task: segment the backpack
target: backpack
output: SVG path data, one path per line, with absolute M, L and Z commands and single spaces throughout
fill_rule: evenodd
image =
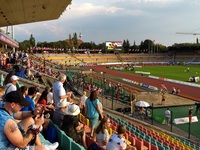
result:
M 48 127 L 45 131 L 45 139 L 52 143 L 57 142 L 58 136 L 58 135 L 55 128 L 50 126 L 48 126 Z
M 87 150 L 101 150 L 99 146 L 95 143 L 94 143 L 90 144 L 90 145 Z

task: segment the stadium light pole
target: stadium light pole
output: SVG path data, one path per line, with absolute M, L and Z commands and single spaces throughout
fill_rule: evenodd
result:
M 90 69 L 91 75 L 91 81 L 92 79 L 91 83 L 93 86 L 93 69 Z
M 151 123 L 153 126 L 153 102 L 152 105 L 152 111 L 151 120 L 152 122 Z
M 101 88 L 102 102 L 103 105 L 103 99 L 105 86 L 104 83 L 104 76 L 105 72 L 100 72 L 102 76 L 102 81 L 101 86 L 102 84 Z
M 171 117 L 170 121 L 171 125 L 171 133 L 172 131 L 172 123 L 173 119 L 172 121 L 173 113 L 171 110 Z

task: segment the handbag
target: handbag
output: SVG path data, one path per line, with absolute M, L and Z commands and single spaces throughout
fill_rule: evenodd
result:
M 92 101 L 91 102 L 93 106 L 94 106 L 97 111 L 99 115 L 99 120 L 102 120 L 102 118 L 97 109 L 94 105 Z

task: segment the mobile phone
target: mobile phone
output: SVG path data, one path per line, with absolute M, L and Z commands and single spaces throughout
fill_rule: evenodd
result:
M 40 113 L 40 117 L 44 114 L 45 110 L 42 110 L 41 115 Z

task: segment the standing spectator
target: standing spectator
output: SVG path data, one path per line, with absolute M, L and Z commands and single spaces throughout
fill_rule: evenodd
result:
M 177 92 L 175 87 L 173 87 L 172 90 L 172 94 L 176 94 Z
M 171 115 L 171 113 L 168 107 L 167 110 L 165 112 L 165 117 L 166 125 L 169 125 L 170 123 Z
M 188 72 L 190 72 L 190 68 L 188 66 L 187 71 Z
M 16 91 L 17 90 L 17 86 L 16 86 L 19 79 L 16 75 L 12 75 L 10 79 L 11 81 L 11 83 L 8 83 L 6 86 L 5 94 L 7 94 L 12 91 Z
M 88 97 L 86 95 L 86 91 L 83 91 L 83 95 L 80 97 L 79 104 L 80 109 L 82 114 L 86 113 L 85 112 L 85 102 Z
M 111 82 L 109 82 L 108 87 L 109 85 L 109 90 L 110 90 L 112 86 Z
M 116 133 L 112 134 L 106 147 L 106 150 L 125 150 L 127 146 L 125 139 L 124 140 L 123 136 L 126 132 L 126 127 L 124 125 L 120 124 L 121 125 L 118 125 L 117 131 L 117 135 Z
M 94 136 L 94 141 L 95 141 L 101 145 L 99 146 L 103 146 L 101 147 L 106 148 L 106 146 L 108 142 L 109 138 L 109 134 L 107 129 L 110 127 L 110 123 L 111 123 L 109 118 L 108 117 L 104 117 L 101 121 L 98 127 L 96 128 Z
M 164 92 L 163 91 L 162 96 L 161 105 L 165 104 L 166 96 Z
M 64 83 L 66 79 L 66 75 L 62 74 L 58 77 L 58 81 L 56 81 L 53 85 L 53 93 L 54 101 L 56 109 L 59 109 L 58 104 L 59 103 L 61 99 L 65 99 L 66 101 L 66 99 L 69 95 L 70 94 L 66 94 L 66 92 L 63 86 L 63 82 Z
M 62 126 L 64 116 L 67 114 L 66 109 L 67 111 L 67 106 L 70 104 L 65 100 L 61 100 L 58 104 L 59 109 L 56 109 L 53 115 L 52 121 L 61 128 Z
M 95 130 L 98 125 L 99 121 L 99 115 L 100 115 L 102 119 L 103 117 L 103 116 L 99 103 L 99 99 L 97 97 L 97 92 L 95 91 L 91 91 L 90 97 L 86 100 L 85 105 L 85 109 L 86 115 L 88 118 L 90 122 L 91 133 L 91 137 L 95 136 L 94 135 L 94 128 Z

